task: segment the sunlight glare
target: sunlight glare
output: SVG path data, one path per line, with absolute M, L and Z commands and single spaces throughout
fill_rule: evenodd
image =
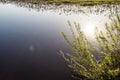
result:
M 84 32 L 86 36 L 93 37 L 95 32 L 95 25 L 89 24 L 88 25 L 87 24 L 83 30 L 83 32 Z

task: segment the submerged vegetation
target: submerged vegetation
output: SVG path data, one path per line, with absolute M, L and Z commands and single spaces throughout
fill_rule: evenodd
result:
M 60 52 L 65 60 L 69 63 L 69 67 L 72 68 L 75 73 L 77 73 L 77 76 L 73 75 L 76 78 L 80 80 L 116 80 L 120 75 L 120 16 L 117 15 L 117 17 L 111 19 L 111 24 L 106 24 L 105 26 L 106 30 L 105 32 L 101 31 L 99 31 L 96 27 L 96 34 L 95 32 L 96 38 L 94 46 L 87 38 L 81 30 L 80 27 L 80 25 L 76 23 L 74 25 L 76 29 L 76 31 L 78 35 L 76 37 L 73 27 L 73 25 L 69 22 L 68 21 L 69 25 L 72 35 L 72 41 L 69 40 L 66 35 L 62 32 L 62 34 L 64 38 L 69 45 L 73 53 L 66 53 L 66 54 L 61 51 Z M 97 56 L 95 55 L 96 53 L 97 55 Z
M 79 3 L 84 5 L 88 5 L 101 4 L 120 4 L 120 1 L 118 0 L 5 0 L 8 1 L 18 1 L 22 2 L 35 3 L 35 4 L 43 2 L 54 3 Z

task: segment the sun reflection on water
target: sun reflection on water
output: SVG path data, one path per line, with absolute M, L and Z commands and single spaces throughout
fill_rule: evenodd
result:
M 83 34 L 84 32 L 86 36 L 92 36 L 90 37 L 94 36 L 95 31 L 95 27 L 96 27 L 94 24 L 90 23 L 88 24 L 87 24 L 83 30 Z

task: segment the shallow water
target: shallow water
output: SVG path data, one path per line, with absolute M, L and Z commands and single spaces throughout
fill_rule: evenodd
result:
M 105 22 L 110 22 L 110 21 L 109 17 L 113 17 L 118 13 L 119 15 L 120 11 L 120 5 L 108 5 L 86 6 L 81 6 L 78 4 L 47 4 L 35 4 L 16 2 L 9 2 L 1 1 L 0 4 L 0 80 L 72 80 L 71 76 L 72 74 L 71 70 L 67 67 L 67 64 L 59 54 L 59 50 L 63 50 L 65 52 L 71 52 L 67 44 L 63 38 L 61 34 L 61 32 L 65 32 L 70 38 L 70 33 L 69 28 L 67 23 L 68 19 L 72 23 L 75 21 L 81 25 L 81 28 L 86 35 L 87 35 L 90 40 L 94 39 L 93 33 L 96 26 L 100 29 L 104 30 L 104 26 Z

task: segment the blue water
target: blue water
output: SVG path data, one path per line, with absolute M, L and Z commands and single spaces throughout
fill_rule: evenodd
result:
M 53 7 L 49 9 L 51 7 L 44 9 L 46 8 L 40 9 L 42 8 L 33 8 L 22 5 L 21 7 L 19 4 L 14 3 L 10 3 L 6 4 L 0 3 L 0 80 L 73 80 L 71 76 L 73 71 L 69 68 L 68 68 L 67 64 L 64 60 L 60 55 L 59 50 L 63 50 L 65 52 L 71 52 L 68 45 L 63 38 L 61 34 L 61 32 L 65 32 L 68 36 L 70 36 L 70 32 L 67 23 L 68 19 L 72 22 L 77 21 L 81 24 L 83 31 L 85 27 L 89 27 L 85 25 L 88 23 L 94 22 L 94 26 L 98 25 L 99 26 L 104 25 L 104 23 L 109 21 L 109 20 L 108 16 L 114 13 L 114 11 L 107 16 L 105 15 L 110 12 L 109 11 L 104 13 L 91 12 L 89 11 L 85 14 L 74 11 L 75 6 L 70 5 L 74 8 L 70 12 L 66 7 L 64 12 L 64 7 L 56 9 L 55 6 L 50 5 Z M 86 9 L 83 6 L 83 10 Z M 93 9 L 97 9 L 95 8 L 93 7 Z M 92 36 L 87 35 L 90 37 Z M 68 8 L 69 10 L 69 5 Z

